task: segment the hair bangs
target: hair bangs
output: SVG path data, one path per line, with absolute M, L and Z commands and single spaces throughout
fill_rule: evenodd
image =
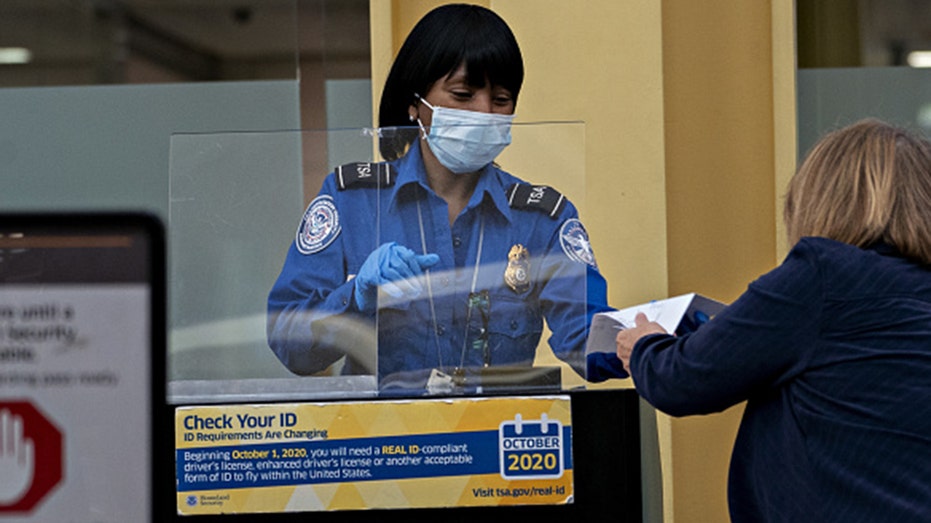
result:
M 522 84 L 524 72 L 520 49 L 513 34 L 503 21 L 492 13 L 484 11 L 471 11 L 466 14 L 461 22 L 447 28 L 433 55 L 433 59 L 429 66 L 428 77 L 435 79 L 450 75 L 461 65 L 465 65 L 467 82 L 474 87 L 480 88 L 489 85 L 506 87 L 516 99 Z
M 489 82 L 493 86 L 502 86 L 509 90 L 516 97 L 520 89 L 523 79 L 524 70 L 520 51 L 517 43 L 510 31 L 501 31 L 485 25 L 467 34 L 468 45 L 462 46 L 463 52 L 460 63 L 465 63 L 468 83 L 474 86 L 484 86 L 485 82 Z

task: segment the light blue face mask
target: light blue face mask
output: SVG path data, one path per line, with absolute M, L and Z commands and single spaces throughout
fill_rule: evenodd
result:
M 419 96 L 417 97 L 434 112 L 429 134 L 425 129 L 420 119 L 416 119 L 424 137 L 439 162 L 453 173 L 461 174 L 478 171 L 493 161 L 511 141 L 510 130 L 514 115 L 481 112 L 433 106 Z

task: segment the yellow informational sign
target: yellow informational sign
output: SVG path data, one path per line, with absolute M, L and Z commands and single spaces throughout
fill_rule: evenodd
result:
M 573 500 L 572 439 L 569 396 L 544 396 L 463 398 L 357 402 L 339 402 L 181 407 L 176 410 L 176 471 L 178 512 L 183 515 L 407 508 L 564 504 Z

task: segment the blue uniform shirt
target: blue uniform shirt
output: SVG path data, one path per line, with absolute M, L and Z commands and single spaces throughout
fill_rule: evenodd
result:
M 349 356 L 343 373 L 376 373 L 382 378 L 402 371 L 498 365 L 531 366 L 546 321 L 552 333 L 549 342 L 555 354 L 585 376 L 584 345 L 592 314 L 610 309 L 606 302 L 606 283 L 599 271 L 575 207 L 550 188 L 525 186 L 513 196 L 506 191 L 522 181 L 492 165 L 486 167 L 467 206 L 450 227 L 447 204 L 429 188 L 417 142 L 405 156 L 389 164 L 395 179 L 389 179 L 386 164 L 358 164 L 362 177 L 355 181 L 358 172 L 335 172 L 327 177 L 318 196 L 309 205 L 268 301 L 268 342 L 279 358 L 293 372 L 304 375 L 321 371 L 345 354 Z M 429 284 L 418 298 L 397 303 L 379 302 L 377 316 L 359 311 L 353 298 L 353 279 L 372 250 L 391 240 L 420 254 L 435 253 L 441 259 L 429 272 Z M 588 372 L 598 377 L 616 375 L 620 364 L 608 362 L 609 372 Z M 378 369 L 373 367 L 374 336 L 377 321 Z M 472 294 L 479 296 L 470 313 L 469 301 Z M 506 282 L 510 256 L 511 285 Z M 549 205 L 534 203 L 542 195 Z M 509 202 L 509 195 L 524 199 Z

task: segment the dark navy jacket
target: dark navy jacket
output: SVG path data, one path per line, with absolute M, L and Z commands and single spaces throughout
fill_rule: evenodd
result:
M 656 334 L 639 340 L 632 352 L 631 373 L 638 392 L 659 409 L 675 416 L 716 412 L 743 401 L 747 403 L 733 453 L 729 478 L 729 505 L 733 522 L 931 522 L 931 269 L 902 258 L 886 246 L 864 249 L 822 238 L 803 238 L 779 267 L 755 281 L 740 298 L 693 334 L 677 337 Z

